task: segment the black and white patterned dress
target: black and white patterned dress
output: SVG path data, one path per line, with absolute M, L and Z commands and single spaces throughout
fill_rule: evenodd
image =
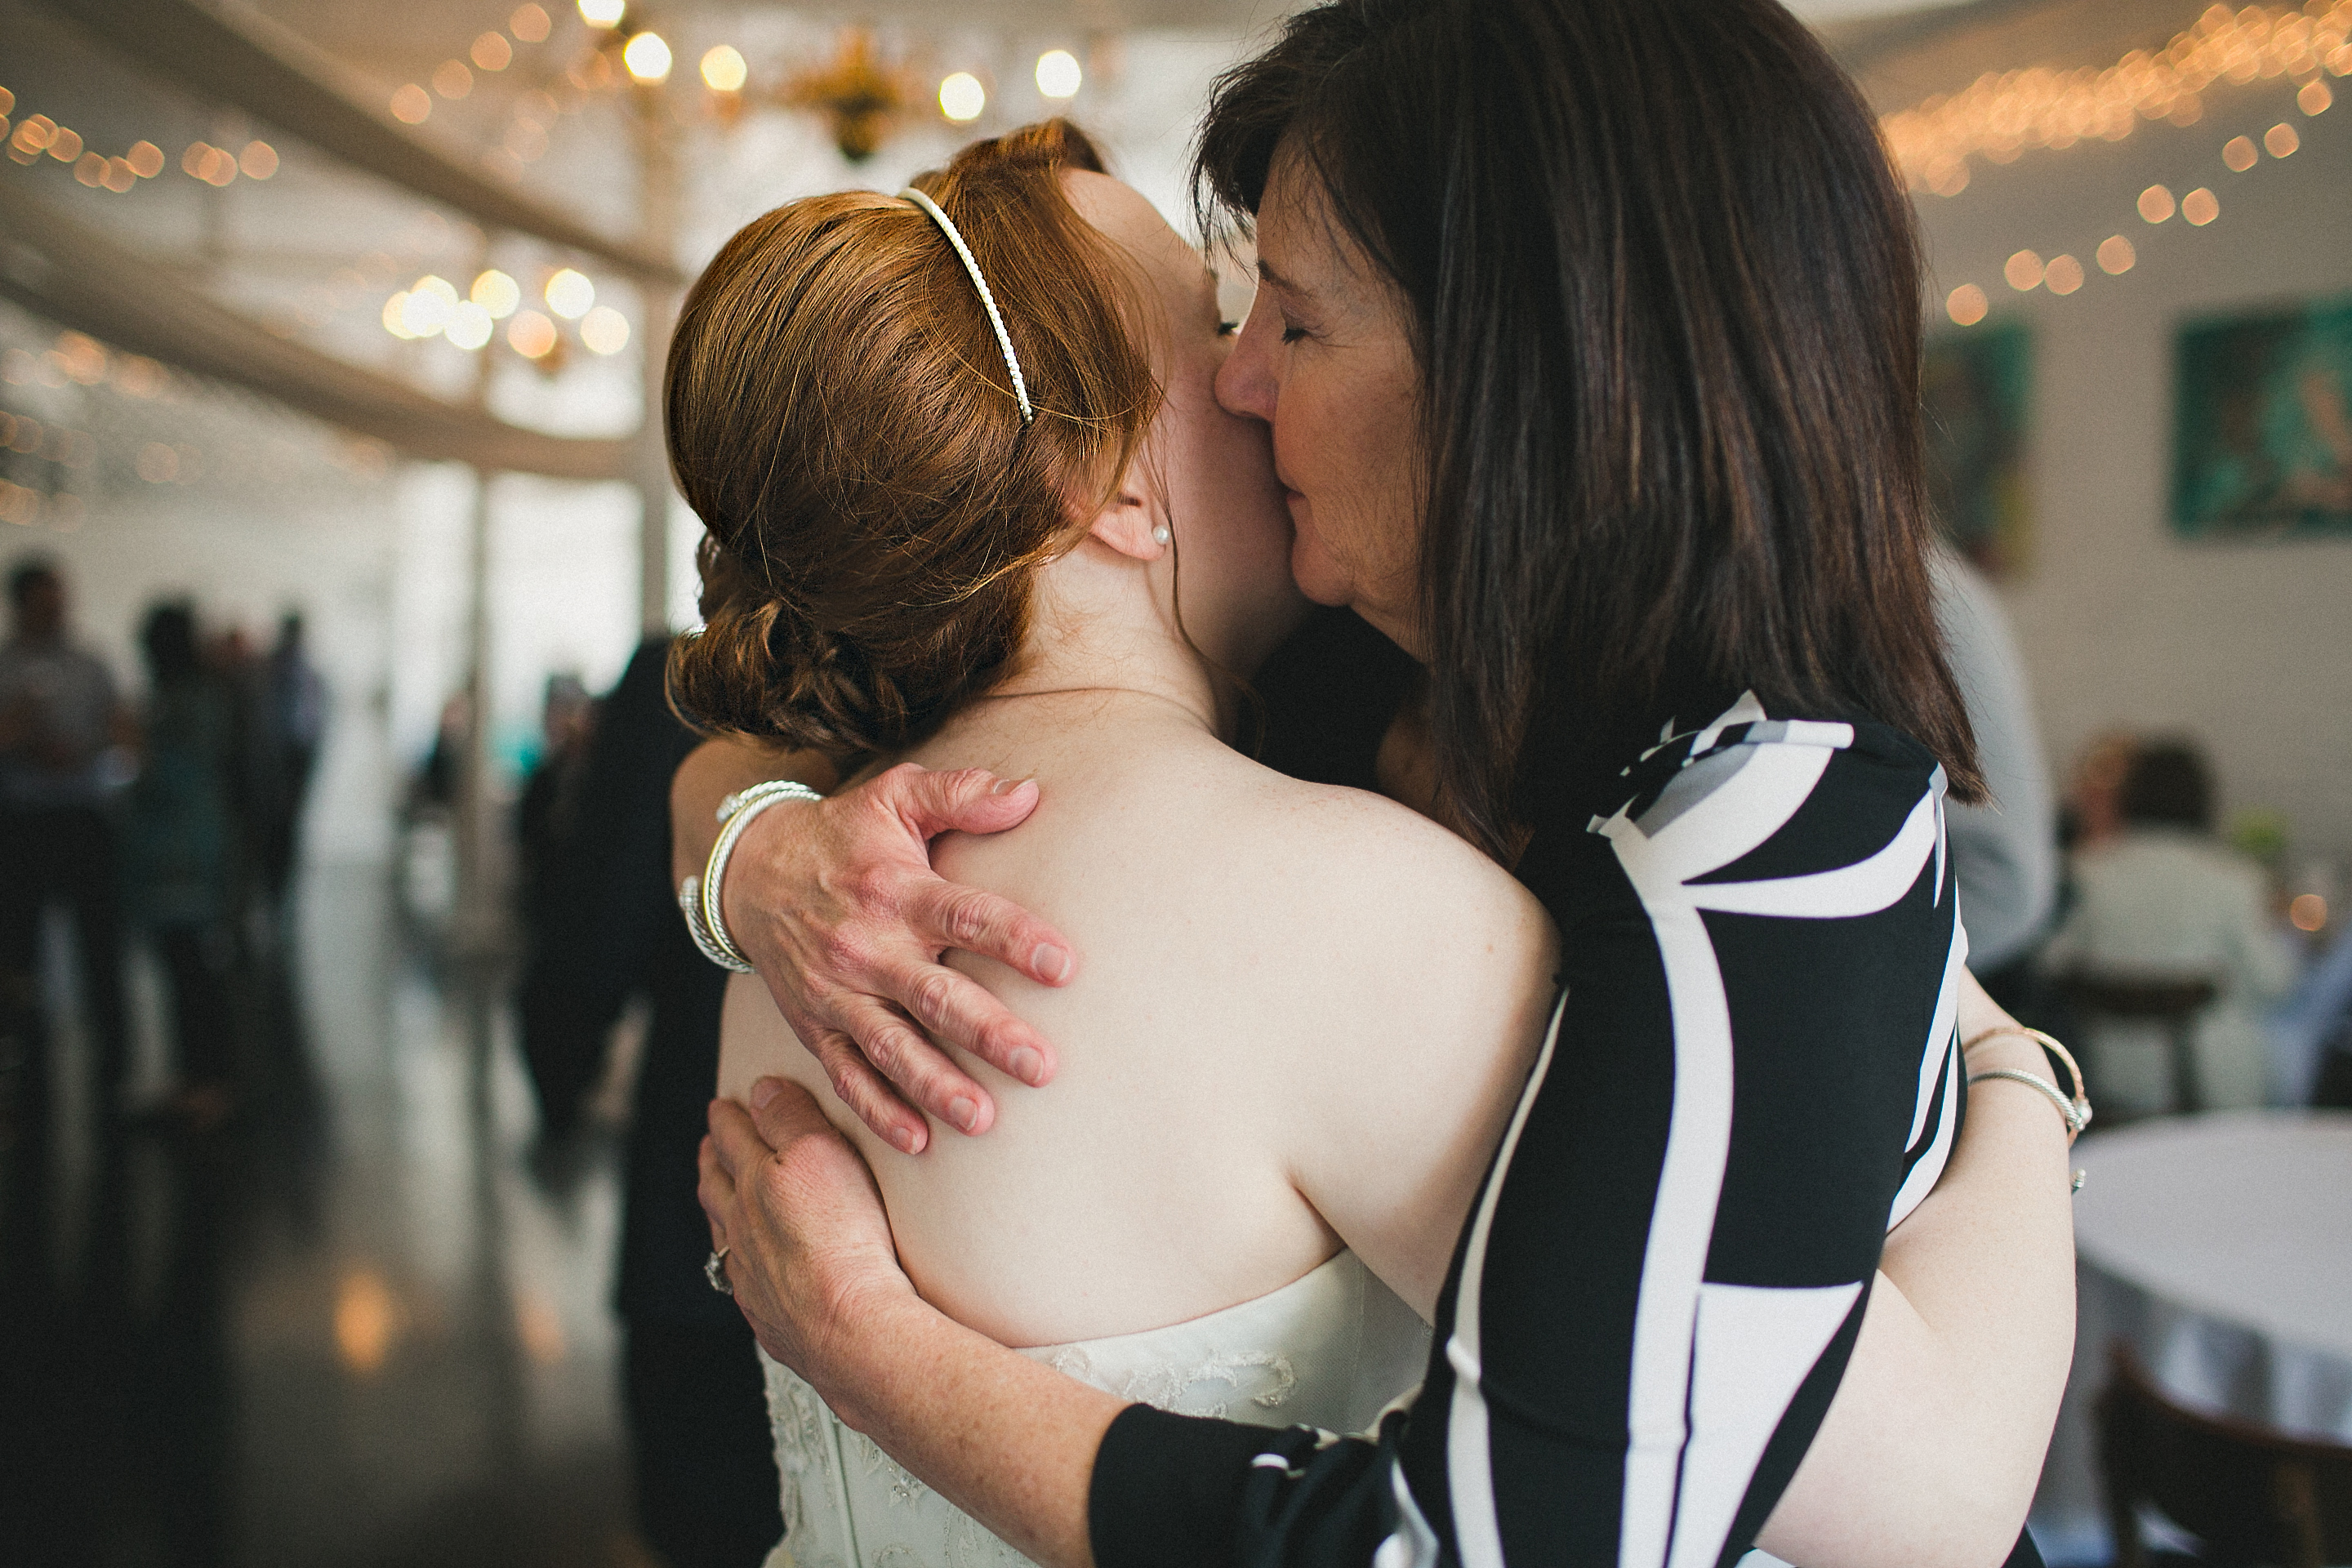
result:
M 1954 1013 L 1967 949 L 1943 833 L 1944 773 L 1922 746 L 1884 725 L 1772 717 L 1746 696 L 1703 727 L 1671 735 L 1624 771 L 1613 812 L 1539 832 L 1518 870 L 1560 924 L 1564 991 L 1547 1041 L 1458 1246 L 1423 1387 L 1370 1437 L 1254 1430 L 1130 1407 L 1111 1429 L 1097 1461 L 1091 1500 L 1095 1551 L 1104 1568 L 1213 1563 L 1720 1568 L 1746 1552 L 1819 1427 L 1853 1346 L 1885 1236 L 1935 1184 L 1958 1131 L 1963 1095 Z

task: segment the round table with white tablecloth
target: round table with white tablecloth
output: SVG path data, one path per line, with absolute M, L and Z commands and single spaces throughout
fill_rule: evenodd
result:
M 2185 1405 L 2329 1440 L 2352 1444 L 2352 1115 L 2327 1112 L 2249 1111 L 2152 1121 L 2086 1139 L 2076 1148 L 2076 1163 L 2088 1173 L 2074 1215 L 2084 1292 L 2100 1294 L 2099 1316 L 2133 1343 L 2155 1379 Z

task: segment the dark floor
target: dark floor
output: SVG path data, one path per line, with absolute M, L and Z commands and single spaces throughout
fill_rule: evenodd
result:
M 236 1121 L 205 1137 L 163 1126 L 104 1131 L 87 1089 L 87 1054 L 68 1016 L 47 1041 L 48 1089 L 0 1130 L 0 1563 L 11 1568 L 353 1565 L 621 1565 L 641 1561 L 626 1528 L 629 1502 L 615 1386 L 616 1327 L 607 1303 L 618 1205 L 609 1148 L 593 1148 L 560 1173 L 532 1160 L 533 1114 L 495 966 L 439 962 L 404 937 L 381 876 L 333 868 L 308 878 L 292 909 L 289 960 L 273 981 L 266 961 L 244 989 L 247 1090 Z

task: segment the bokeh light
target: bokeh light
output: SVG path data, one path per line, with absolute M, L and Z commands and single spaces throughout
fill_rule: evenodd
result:
M 491 72 L 502 70 L 511 62 L 513 52 L 511 46 L 503 35 L 496 31 L 486 31 L 474 41 L 469 50 L 469 57 L 476 68 Z
M 390 100 L 390 110 L 395 119 L 405 124 L 413 125 L 422 123 L 429 116 L 432 107 L 431 96 L 420 86 L 410 82 L 394 91 Z
M 2168 188 L 2161 184 L 2152 184 L 2145 189 L 2137 199 L 2137 209 L 2145 221 L 2152 225 L 2164 223 L 2172 216 L 2176 209 L 2175 200 Z
M 2219 216 L 2220 207 L 2218 199 L 2209 188 L 2200 187 L 2192 191 L 2181 199 L 2180 207 L 2181 215 L 2192 226 L 2202 226 L 2214 221 Z
M 707 86 L 715 91 L 732 92 L 741 89 L 748 78 L 748 67 L 743 56 L 731 46 L 721 44 L 707 51 L 700 59 L 700 74 Z
M 943 79 L 939 90 L 939 100 L 942 113 L 948 120 L 959 123 L 966 123 L 977 119 L 985 110 L 987 100 L 985 89 L 976 77 L 967 72 L 955 72 Z
M 249 142 L 238 158 L 238 166 L 246 176 L 257 180 L 266 180 L 273 176 L 279 167 L 279 157 L 274 148 L 265 142 L 257 140 Z
M 2252 168 L 2258 157 L 2254 143 L 2250 137 L 2241 135 L 2231 139 L 2223 146 L 2222 158 L 2225 165 L 2233 172 L 2242 173 Z
M 625 0 L 578 0 L 579 12 L 584 21 L 594 26 L 611 28 L 618 26 L 625 12 Z
M 2263 135 L 2263 147 L 2274 158 L 2283 159 L 2293 154 L 2300 147 L 2300 136 L 2293 125 L 2284 121 L 2274 125 Z
M 517 314 L 508 328 L 508 342 L 515 351 L 528 358 L 537 360 L 548 354 L 558 343 L 558 331 L 550 318 L 535 310 L 525 310 Z
M 544 289 L 544 298 L 550 309 L 557 315 L 568 320 L 576 320 L 586 314 L 595 302 L 595 291 L 592 281 L 580 272 L 567 268 L 558 271 L 551 277 Z
M 542 42 L 550 36 L 551 19 L 545 10 L 538 4 L 523 4 L 512 13 L 509 21 L 509 29 L 515 38 L 526 42 Z
M 1974 284 L 1965 284 L 1952 289 L 1946 301 L 1947 315 L 1958 326 L 1971 326 L 1980 322 L 1989 311 L 1989 301 L 1985 290 Z
M 447 341 L 463 350 L 477 351 L 488 343 L 495 331 L 495 324 L 490 314 L 484 307 L 470 300 L 462 300 L 451 308 L 444 332 Z
M 1039 93 L 1049 99 L 1066 100 L 1075 96 L 1082 86 L 1083 75 L 1079 63 L 1072 54 L 1064 49 L 1053 49 L 1041 54 L 1035 65 L 1034 79 Z
M 2326 899 L 2315 893 L 2305 893 L 2294 898 L 2289 908 L 2289 921 L 2299 930 L 2308 933 L 2315 933 L 2326 926 L 2328 917 Z
M 666 80 L 673 67 L 673 53 L 665 40 L 657 34 L 648 31 L 637 34 L 629 40 L 623 51 L 624 64 L 633 78 L 642 83 L 653 84 Z
M 2080 261 L 2069 254 L 2062 254 L 2049 260 L 2044 270 L 2044 281 L 2051 293 L 2062 296 L 2070 295 L 2081 288 L 2085 280 L 2085 272 Z
M 2041 285 L 2044 276 L 2044 264 L 2037 253 L 2029 249 L 2021 249 L 2012 254 L 2004 264 L 2003 275 L 2010 287 L 2019 291 L 2029 291 Z
M 2120 235 L 2115 235 L 2103 241 L 2095 254 L 2100 268 L 2111 275 L 2119 275 L 2129 270 L 2136 263 L 2136 250 L 2128 239 Z
M 620 312 L 608 306 L 597 306 L 587 312 L 581 321 L 579 330 L 582 342 L 590 350 L 601 355 L 615 354 L 627 345 L 630 336 L 629 323 Z
M 471 302 L 483 308 L 491 319 L 502 320 L 511 315 L 520 305 L 521 293 L 518 281 L 504 272 L 492 268 L 482 272 L 473 280 L 468 296 Z

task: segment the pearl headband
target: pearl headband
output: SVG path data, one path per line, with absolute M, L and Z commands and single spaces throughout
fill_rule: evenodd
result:
M 941 228 L 971 279 L 999 342 L 1024 426 L 1034 421 L 1034 411 L 1023 374 L 1001 312 L 975 258 L 954 222 L 927 194 L 910 186 L 898 194 L 919 207 Z

